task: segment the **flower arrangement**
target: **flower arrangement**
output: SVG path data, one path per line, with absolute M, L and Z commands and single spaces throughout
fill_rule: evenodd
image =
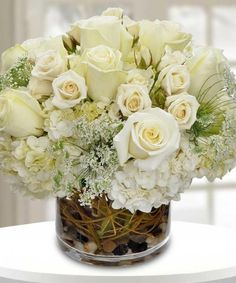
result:
M 188 189 L 193 178 L 206 176 L 210 181 L 222 177 L 235 166 L 236 156 L 236 121 L 235 78 L 221 50 L 210 47 L 196 47 L 192 45 L 191 35 L 183 32 L 177 24 L 167 21 L 133 21 L 118 8 L 109 8 L 100 16 L 76 22 L 67 34 L 53 38 L 39 38 L 26 41 L 7 50 L 2 54 L 0 84 L 0 158 L 1 170 L 11 177 L 12 183 L 26 194 L 39 198 L 51 195 L 69 198 L 76 195 L 76 199 L 80 206 L 91 206 L 95 199 L 106 200 L 112 210 L 126 209 L 132 214 L 138 212 L 149 213 L 163 205 L 168 205 L 171 200 L 179 200 L 181 193 Z
M 15 177 L 17 186 L 21 188 L 25 194 L 41 197 L 54 193 L 68 196 L 76 190 L 80 193 L 80 202 L 87 205 L 96 197 L 105 194 L 112 200 L 114 208 L 126 208 L 133 212 L 137 209 L 148 213 L 154 207 L 179 199 L 179 195 L 188 188 L 193 178 L 206 176 L 210 180 L 223 177 L 236 163 L 235 79 L 221 50 L 209 47 L 192 48 L 191 35 L 181 31 L 179 25 L 166 21 L 145 21 L 136 22 L 124 15 L 121 9 L 110 8 L 103 12 L 102 16 L 95 17 L 75 23 L 67 35 L 51 38 L 40 38 L 26 41 L 7 50 L 2 55 L 2 63 L 0 85 L 1 171 Z

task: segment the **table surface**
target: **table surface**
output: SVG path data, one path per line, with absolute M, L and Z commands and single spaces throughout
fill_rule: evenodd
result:
M 153 259 L 146 262 L 127 267 L 104 267 L 92 266 L 76 262 L 69 258 L 60 251 L 57 245 L 54 228 L 54 222 L 43 222 L 39 223 L 3 228 L 0 229 L 0 277 L 11 279 L 21 280 L 26 282 L 61 283 L 81 283 L 116 283 L 120 282 L 125 283 L 146 283 L 151 281 L 162 283 L 185 283 L 210 282 L 213 280 L 222 280 L 218 282 L 223 282 L 224 279 L 236 276 L 236 230 L 232 230 L 215 226 L 178 222 L 173 222 L 172 227 L 172 234 L 169 246 L 164 252 Z

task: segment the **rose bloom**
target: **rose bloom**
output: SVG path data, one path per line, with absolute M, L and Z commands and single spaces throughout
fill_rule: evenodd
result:
M 32 76 L 38 78 L 38 79 L 51 80 L 51 81 L 66 70 L 66 66 L 65 62 L 58 51 L 50 50 L 48 51 L 43 53 L 37 58 L 36 63 L 32 71 Z
M 158 79 L 162 88 L 166 91 L 167 95 L 171 95 L 180 93 L 188 90 L 188 89 L 190 85 L 190 75 L 186 66 L 182 65 L 172 65 L 163 69 L 160 73 Z
M 41 99 L 42 98 L 51 96 L 52 92 L 52 82 L 48 80 L 42 80 L 32 76 L 30 79 L 28 86 L 29 92 L 30 90 L 31 95 L 37 99 Z
M 208 47 L 200 47 L 195 50 L 195 54 L 187 60 L 186 65 L 190 73 L 191 81 L 190 87 L 189 89 L 189 93 L 197 97 L 200 93 L 200 89 L 202 93 L 203 92 L 208 89 L 207 94 L 208 99 L 209 99 L 215 96 L 217 92 L 225 87 L 224 82 L 224 76 L 223 72 L 224 68 L 223 66 L 228 64 L 227 60 L 224 56 L 222 50 L 216 48 Z
M 114 143 L 118 153 L 120 164 L 122 166 L 127 162 L 129 158 L 135 158 L 135 165 L 142 170 L 155 170 L 161 162 L 179 148 L 180 137 L 179 126 L 172 115 L 159 108 L 152 108 L 141 112 L 137 112 L 131 115 L 126 122 L 123 129 L 115 136 Z
M 123 116 L 129 116 L 135 112 L 137 112 L 151 107 L 152 104 L 149 96 L 149 92 L 147 87 L 143 85 L 133 84 L 122 84 L 118 89 L 117 97 L 116 98 L 116 102 L 119 107 L 120 111 L 122 112 Z
M 103 15 L 101 16 L 97 16 L 89 18 L 90 19 L 80 20 L 73 24 L 69 33 L 72 38 L 79 43 L 82 49 L 83 50 L 101 45 L 104 45 L 120 51 L 122 52 L 123 56 L 125 56 L 129 53 L 132 48 L 133 41 L 133 37 L 126 29 L 121 23 L 121 20 L 115 15 Z
M 191 35 L 186 33 L 182 32 L 179 25 L 175 23 L 168 21 L 161 21 L 157 20 L 153 22 L 146 20 L 142 20 L 139 24 L 140 28 L 139 37 L 139 43 L 143 46 L 147 47 L 150 51 L 152 56 L 152 62 L 155 66 L 159 62 L 161 58 L 164 53 L 165 48 L 167 45 L 174 50 L 178 50 L 182 51 L 188 44 L 191 40 Z
M 61 74 L 59 77 L 54 80 L 52 84 L 54 93 L 54 96 L 52 100 L 52 104 L 58 108 L 63 109 L 74 107 L 75 105 L 79 104 L 81 100 L 85 99 L 87 96 L 87 89 L 84 78 L 73 71 L 71 70 L 70 70 L 65 73 Z
M 40 105 L 28 92 L 21 90 L 7 89 L 3 91 L 0 97 L 0 130 L 14 137 L 23 137 L 31 135 L 40 136 L 43 132 L 43 121 L 44 121 Z
M 81 65 L 82 75 L 85 77 L 88 88 L 88 94 L 90 98 L 97 102 L 100 101 L 107 102 L 115 98 L 119 85 L 125 82 L 126 78 L 126 72 L 122 71 L 123 64 L 121 60 L 122 55 L 120 51 L 111 48 L 107 46 L 100 45 L 93 48 L 87 49 L 82 55 L 81 61 Z
M 183 129 L 190 129 L 196 120 L 197 111 L 200 105 L 199 104 L 196 98 L 197 97 L 192 96 L 187 93 L 182 93 L 182 94 L 170 96 L 166 98 L 166 105 L 167 111 L 173 115 L 178 123 L 180 128 Z

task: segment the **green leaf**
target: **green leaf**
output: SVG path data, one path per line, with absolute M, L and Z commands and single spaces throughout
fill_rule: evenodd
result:
M 150 93 L 150 97 L 152 102 L 152 106 L 154 107 L 158 107 L 164 109 L 166 100 L 166 94 L 164 90 L 160 88 L 159 88 L 155 90 L 154 90 Z
M 58 170 L 57 175 L 54 176 L 53 179 L 54 182 L 57 187 L 60 187 L 60 184 L 62 180 L 63 176 L 62 172 L 60 170 L 59 172 Z
M 149 67 L 146 63 L 143 57 L 142 56 L 139 64 L 138 67 L 140 69 L 144 69 L 145 70 Z
M 224 121 L 224 114 L 219 112 L 210 113 L 206 112 L 200 108 L 200 110 L 197 115 L 197 120 L 192 127 L 191 130 L 195 136 L 196 137 L 209 137 L 213 135 L 219 135 L 222 129 L 222 125 Z

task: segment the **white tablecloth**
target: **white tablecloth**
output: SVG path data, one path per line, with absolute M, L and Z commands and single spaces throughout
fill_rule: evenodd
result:
M 180 222 L 174 222 L 172 225 L 172 234 L 170 243 L 168 247 L 164 252 L 153 259 L 147 262 L 125 267 L 103 267 L 91 266 L 73 261 L 62 253 L 57 246 L 54 228 L 54 222 L 43 222 L 34 224 L 24 225 L 5 228 L 0 228 L 0 278 L 4 278 L 27 282 L 58 283 L 148 283 L 156 282 L 161 283 L 195 283 L 199 282 L 236 283 L 236 230 L 232 230 L 213 226 Z M 1 279 L 0 282 L 12 282 Z

